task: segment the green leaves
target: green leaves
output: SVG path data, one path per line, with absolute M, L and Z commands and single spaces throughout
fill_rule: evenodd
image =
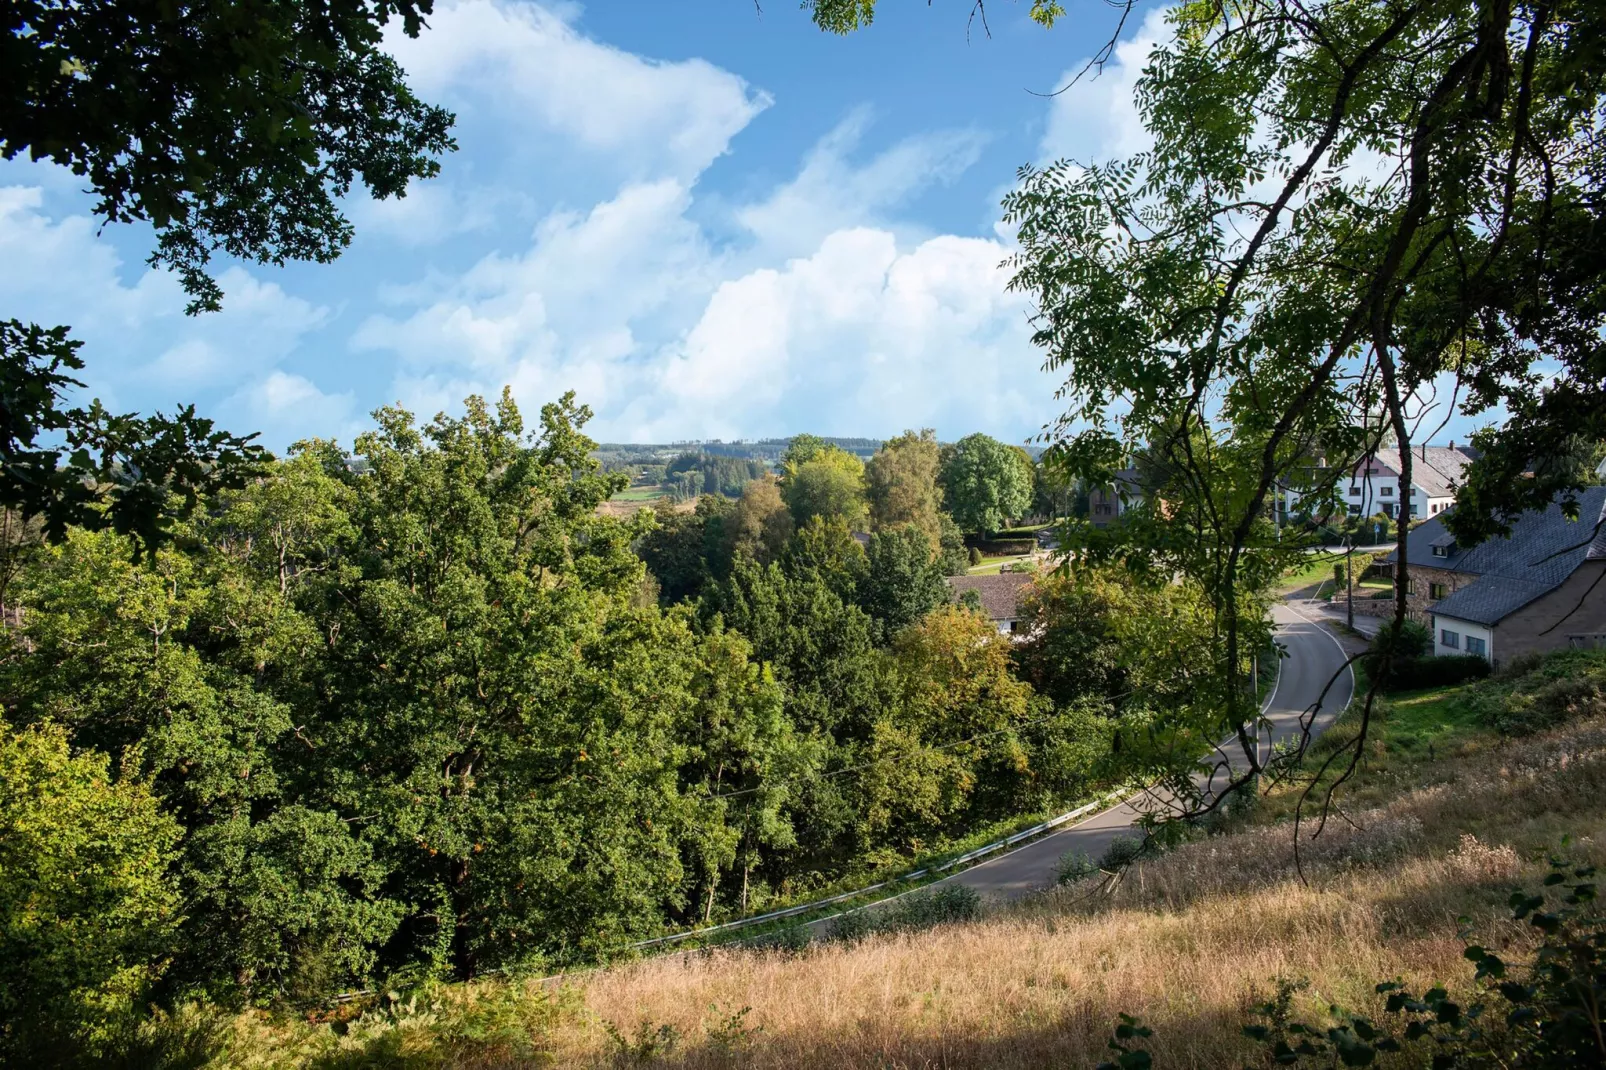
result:
M 0 720 L 0 1008 L 0 1059 L 20 1065 L 57 1065 L 78 1057 L 91 1062 L 141 1013 L 175 946 L 175 930 L 181 920 L 179 895 L 166 868 L 181 830 L 159 807 L 146 784 L 129 777 L 114 777 L 104 753 L 72 753 L 68 732 L 49 723 L 19 730 Z
M 405 32 L 416 37 L 432 7 L 428 0 L 386 0 L 322 7 L 262 2 L 200 3 L 142 8 L 72 5 L 26 0 L 13 10 L 14 23 L 31 31 L 8 36 L 0 54 L 8 76 L 0 85 L 0 156 L 51 160 L 86 178 L 98 197 L 95 212 L 109 222 L 150 221 L 157 233 L 151 264 L 175 269 L 191 299 L 190 312 L 219 308 L 223 294 L 209 273 L 213 253 L 268 263 L 334 259 L 348 243 L 352 230 L 337 205 L 358 180 L 378 199 L 402 194 L 410 181 L 436 174 L 439 156 L 452 149 L 450 113 L 417 100 L 397 64 L 380 50 L 382 26 L 400 14 Z
M 1098 1064 L 1097 1070 L 1149 1070 L 1153 1063 L 1150 1053 L 1142 1048 L 1134 1045 L 1134 1041 L 1149 1039 L 1153 1034 L 1152 1030 L 1144 1026 L 1135 1018 L 1123 1012 L 1112 1039 L 1107 1043 L 1107 1048 L 1118 1053 L 1116 1059 Z
M 147 552 L 171 538 L 173 526 L 203 498 L 224 489 L 239 487 L 260 471 L 268 455 L 251 439 L 220 432 L 189 405 L 170 416 L 113 415 L 96 400 L 87 407 L 65 408 L 66 392 L 83 385 L 65 372 L 81 370 L 80 343 L 69 338 L 65 327 L 46 329 L 12 320 L 0 323 L 0 506 L 17 510 L 24 519 L 41 518 L 46 538 L 60 542 L 70 527 L 113 531 L 130 537 L 135 547 Z
M 1009 520 L 1023 516 L 1032 503 L 1033 476 L 1030 459 L 1024 453 L 984 434 L 975 433 L 960 440 L 944 463 L 941 476 L 945 502 L 954 520 L 963 531 L 987 534 L 1001 530 Z

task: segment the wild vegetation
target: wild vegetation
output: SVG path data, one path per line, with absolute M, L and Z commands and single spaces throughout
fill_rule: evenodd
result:
M 1128 628 L 1112 608 L 1080 645 L 1067 636 L 1089 597 L 1183 618 L 1190 594 L 1115 573 L 1055 578 L 1062 599 L 1034 607 L 1047 647 L 1011 643 L 984 617 L 948 603 L 935 466 L 901 463 L 897 451 L 932 447 L 913 435 L 874 463 L 884 490 L 867 546 L 852 537 L 848 519 L 869 517 L 857 460 L 804 441 L 780 481 L 753 480 L 734 504 L 706 496 L 693 514 L 618 520 L 597 512 L 623 479 L 602 471 L 581 428 L 590 414 L 568 397 L 545 407 L 534 429 L 506 396 L 424 424 L 393 408 L 350 447 L 307 441 L 241 488 L 201 499 L 153 553 L 107 531 L 73 530 L 57 544 L 25 535 L 6 543 L 8 642 L 0 660 L 7 770 L 0 796 L 6 941 L 4 1052 L 41 1062 L 109 1056 L 150 1021 L 147 1007 L 315 1005 L 341 992 L 598 961 L 664 929 L 716 921 L 841 880 L 884 871 L 980 827 L 1085 795 L 1118 773 L 1107 759 L 1116 732 L 1140 734 L 1158 709 L 1125 695 L 1138 675 L 1155 696 L 1182 694 L 1188 664 L 1209 641 L 1195 631 Z
M 1251 742 L 1267 592 L 1322 531 L 1279 530 L 1267 506 L 1285 484 L 1320 502 L 1330 478 L 1392 434 L 1406 462 L 1436 385 L 1453 379 L 1465 415 L 1500 409 L 1448 523 L 1469 544 L 1580 485 L 1583 455 L 1606 435 L 1602 366 L 1602 11 L 1598 3 L 1184 3 L 1135 90 L 1152 148 L 1128 160 L 1026 167 L 1004 210 L 1019 246 L 1012 285 L 1032 298 L 1039 344 L 1068 404 L 1045 465 L 991 438 L 905 433 L 875 453 L 807 435 L 788 440 L 773 480 L 715 450 L 664 462 L 693 511 L 599 516 L 627 479 L 601 468 L 572 396 L 545 407 L 532 430 L 509 397 L 424 423 L 392 408 L 350 446 L 311 440 L 279 460 L 194 413 L 126 417 L 69 401 L 84 363 L 67 327 L 0 322 L 0 506 L 5 506 L 0 682 L 0 1059 L 27 1065 L 474 1065 L 672 1060 L 685 1065 L 1038 1065 L 1110 1055 L 1122 1062 L 1232 1063 L 1262 1052 L 1241 1027 L 1259 1009 L 1270 1040 L 1377 1046 L 1356 1024 L 1470 1004 L 1499 968 L 1454 935 L 1462 914 L 1533 989 L 1512 1004 L 1561 1021 L 1546 964 L 1599 931 L 1584 890 L 1599 852 L 1605 743 L 1598 664 L 1580 655 L 1430 695 L 1406 625 L 1405 584 L 1358 709 L 1307 753 L 1263 762 Z M 381 44 L 386 24 L 421 33 L 431 5 L 20 5 L 0 153 L 56 160 L 88 183 L 104 221 L 147 223 L 198 312 L 219 307 L 215 253 L 267 263 L 335 258 L 351 238 L 339 205 L 358 181 L 377 198 L 399 195 L 451 149 L 451 115 L 416 99 Z M 1195 815 L 1167 838 L 1213 835 L 1105 879 L 1068 862 L 1062 890 L 1024 910 L 963 925 L 954 899 L 920 899 L 886 928 L 806 951 L 736 951 L 628 966 L 553 989 L 520 975 L 609 959 L 663 927 L 706 923 L 899 862 L 978 826 L 1140 774 L 1188 796 L 1201 755 L 1232 730 L 1249 759 L 1235 798 L 1265 786 L 1259 817 Z M 1146 492 L 1118 525 L 1062 524 L 1077 567 L 1030 592 L 1028 640 L 1015 646 L 943 588 L 1000 529 L 1030 513 L 1070 515 L 1130 464 Z M 1515 920 L 1498 905 L 1540 879 L 1563 832 L 1575 835 L 1566 909 L 1527 896 Z M 875 0 L 810 2 L 820 27 L 849 33 L 874 17 Z M 1292 810 L 1313 839 L 1242 825 Z M 1499 1051 L 1550 1054 L 1508 1020 Z M 1066 8 L 1033 0 L 1029 17 L 1051 26 Z
M 1285 787 L 1119 874 L 1088 872 L 1025 904 L 980 913 L 970 901 L 932 896 L 810 947 L 729 948 L 665 957 L 544 981 L 498 980 L 379 993 L 312 1015 L 220 1015 L 184 1007 L 145 1025 L 146 1049 L 201 1051 L 218 1066 L 367 1065 L 386 1059 L 405 1066 L 564 1065 L 755 1066 L 1090 1066 L 1114 1056 L 1107 1044 L 1127 1013 L 1151 1033 L 1126 1037 L 1161 1066 L 1259 1066 L 1273 1054 L 1243 1028 L 1307 1023 L 1318 1041 L 1360 1017 L 1402 1038 L 1413 1011 L 1388 1005 L 1396 982 L 1416 996 L 1490 1005 L 1485 1030 L 1494 1041 L 1522 1039 L 1504 1025 L 1504 996 L 1479 981 L 1469 945 L 1499 955 L 1510 981 L 1521 982 L 1548 935 L 1509 905 L 1539 892 L 1542 912 L 1574 909 L 1568 933 L 1598 932 L 1599 914 L 1542 893 L 1553 855 L 1569 859 L 1562 884 L 1586 883 L 1574 871 L 1606 860 L 1606 664 L 1598 653 L 1568 654 L 1491 681 L 1390 698 L 1368 743 L 1374 759 L 1339 795 L 1346 817 L 1295 850 L 1287 826 L 1296 792 Z M 1568 679 L 1585 698 L 1541 701 L 1556 714 L 1543 729 L 1508 733 L 1496 711 L 1518 709 Z M 1426 1066 L 1438 1047 L 1429 1037 L 1376 1065 Z M 1333 728 L 1339 738 L 1359 728 L 1353 714 Z

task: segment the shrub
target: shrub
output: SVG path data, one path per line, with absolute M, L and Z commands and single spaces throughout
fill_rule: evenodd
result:
M 1061 856 L 1057 868 L 1057 883 L 1062 885 L 1075 883 L 1098 874 L 1101 868 L 1086 853 L 1079 851 L 1070 851 Z
M 915 893 L 901 899 L 891 916 L 892 927 L 901 930 L 918 930 L 931 928 L 941 925 L 975 920 L 981 916 L 981 902 L 979 893 L 965 885 L 951 884 L 934 891 Z
M 968 887 L 954 884 L 931 891 L 917 892 L 902 897 L 885 906 L 873 906 L 845 914 L 833 920 L 826 935 L 829 940 L 851 942 L 879 933 L 920 931 L 941 925 L 975 920 L 981 916 L 980 894 Z
M 1498 694 L 1484 697 L 1476 706 L 1480 721 L 1504 735 L 1525 735 L 1544 730 L 1566 720 L 1595 713 L 1606 712 L 1606 696 L 1599 681 L 1586 677 L 1565 677 L 1547 681 L 1530 691 L 1515 691 L 1508 695 Z
M 968 552 L 968 559 L 971 566 L 982 564 L 983 556 L 980 550 L 972 545 Z
M 93 750 L 72 756 L 65 731 L 48 725 L 17 731 L 0 721 L 0 1064 L 38 1066 L 101 1056 L 132 1034 L 171 947 L 178 919 L 178 896 L 167 874 L 167 863 L 180 835 L 176 823 L 160 809 L 145 784 L 109 776 L 109 759 Z
M 1036 550 L 1036 539 L 1014 540 L 1001 539 L 987 540 L 976 540 L 972 547 L 986 554 L 1008 556 L 1015 556 L 1029 554 Z
M 1122 835 L 1112 840 L 1101 857 L 1098 864 L 1100 869 L 1112 872 L 1121 869 L 1135 861 L 1144 853 L 1146 842 L 1140 838 Z
M 1478 655 L 1453 655 L 1406 658 L 1395 662 L 1382 684 L 1384 690 L 1391 692 L 1450 686 L 1488 677 L 1492 671 L 1488 660 Z
M 1503 680 L 1513 680 L 1527 675 L 1534 671 L 1544 664 L 1545 658 L 1541 652 L 1535 651 L 1528 651 L 1512 658 L 1503 664 L 1496 675 Z
M 744 946 L 760 950 L 775 950 L 795 953 L 805 950 L 812 944 L 813 938 L 808 928 L 802 924 L 794 924 L 760 934 L 743 941 Z
M 1401 661 L 1429 657 L 1433 648 L 1432 634 L 1425 626 L 1407 619 L 1397 627 L 1393 621 L 1385 623 L 1373 640 L 1363 662 L 1368 677 L 1386 688 L 1390 685 L 1384 670 L 1386 664 L 1392 671 L 1397 671 Z
M 825 937 L 828 941 L 852 943 L 865 938 L 881 930 L 867 910 L 862 909 L 843 914 L 832 920 L 826 930 Z

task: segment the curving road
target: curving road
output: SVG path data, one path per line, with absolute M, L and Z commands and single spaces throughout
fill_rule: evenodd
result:
M 1280 603 L 1272 607 L 1279 641 L 1287 650 L 1276 685 L 1265 704 L 1266 725 L 1262 725 L 1260 741 L 1262 757 L 1278 742 L 1298 736 L 1312 708 L 1322 701 L 1311 728 L 1317 733 L 1329 725 L 1350 701 L 1354 686 L 1353 672 L 1344 667 L 1348 656 L 1331 632 L 1289 606 Z M 1146 791 L 1120 804 L 1009 853 L 992 858 L 940 882 L 963 884 L 993 898 L 1016 898 L 1054 884 L 1060 857 L 1076 850 L 1096 860 L 1117 836 L 1132 834 L 1141 811 L 1163 806 L 1165 801 Z M 1223 750 L 1243 764 L 1241 749 L 1235 740 Z

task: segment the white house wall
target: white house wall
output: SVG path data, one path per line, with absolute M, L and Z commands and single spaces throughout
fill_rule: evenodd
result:
M 1496 656 L 1493 630 L 1487 626 L 1451 617 L 1433 614 L 1434 653 L 1441 656 L 1467 654 L 1466 641 L 1469 637 L 1483 640 L 1485 647 L 1484 656 L 1493 661 Z M 1452 648 L 1443 642 L 1446 629 L 1457 634 L 1457 645 Z

